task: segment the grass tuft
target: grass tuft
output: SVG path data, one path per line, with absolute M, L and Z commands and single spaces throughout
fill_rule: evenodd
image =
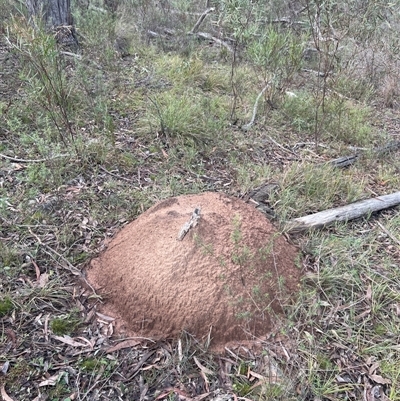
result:
M 0 317 L 2 317 L 8 314 L 14 310 L 15 309 L 14 305 L 9 297 L 3 298 L 5 299 L 0 300 Z

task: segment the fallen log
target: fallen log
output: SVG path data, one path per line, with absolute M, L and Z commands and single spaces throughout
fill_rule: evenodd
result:
M 360 201 L 340 207 L 326 210 L 313 214 L 294 219 L 288 222 L 284 231 L 292 234 L 315 228 L 319 228 L 324 227 L 334 222 L 347 221 L 358 218 L 364 215 L 368 215 L 375 212 L 395 206 L 400 204 L 400 191 L 392 194 L 380 196 L 378 197 Z
M 328 162 L 334 166 L 340 168 L 347 167 L 355 163 L 362 155 L 363 151 L 368 149 L 359 149 L 358 153 L 347 156 L 337 158 Z M 371 149 L 372 153 L 379 157 L 380 157 L 391 152 L 394 152 L 400 149 L 400 141 L 392 141 L 385 145 L 374 149 Z

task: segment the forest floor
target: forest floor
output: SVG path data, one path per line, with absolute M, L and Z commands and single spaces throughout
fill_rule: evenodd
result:
M 105 250 L 105 243 L 125 226 L 158 201 L 172 196 L 217 191 L 245 200 L 260 186 L 273 183 L 275 189 L 264 203 L 273 224 L 281 231 L 289 219 L 400 190 L 400 152 L 398 148 L 377 154 L 374 149 L 399 141 L 400 111 L 377 101 L 367 107 L 362 102 L 348 101 L 347 125 L 339 136 L 310 134 L 310 123 L 299 119 L 306 98 L 286 100 L 276 105 L 261 104 L 254 125 L 248 132 L 239 128 L 251 118 L 254 101 L 260 89 L 242 69 L 244 98 L 237 98 L 237 120 L 230 119 L 232 101 L 229 64 L 208 62 L 216 53 L 204 46 L 191 56 L 159 52 L 149 44 L 138 48 L 136 53 L 122 55 L 110 46 L 108 58 L 65 56 L 63 65 L 72 88 L 72 105 L 52 107 L 28 71 L 21 72 L 27 57 L 1 38 L 0 63 L 4 68 L 0 75 L 0 387 L 3 400 L 303 400 L 400 400 L 400 216 L 398 207 L 350 222 L 288 237 L 301 250 L 303 278 L 301 288 L 292 304 L 285 307 L 284 316 L 277 316 L 276 329 L 259 341 L 259 348 L 227 347 L 221 354 L 210 351 L 207 339 L 199 339 L 184 331 L 178 338 L 117 338 L 110 317 L 95 312 L 92 306 L 101 301 L 86 284 L 82 273 L 90 260 Z M 333 167 L 328 161 L 356 153 L 360 155 L 357 162 L 344 169 Z M 63 119 L 63 110 L 74 116 L 72 128 Z M 303 71 L 293 92 L 299 91 L 308 73 Z M 339 119 L 333 112 L 332 121 Z

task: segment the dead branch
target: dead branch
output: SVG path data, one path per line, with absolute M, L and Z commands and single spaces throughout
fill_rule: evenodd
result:
M 298 218 L 288 222 L 284 232 L 291 233 L 297 233 L 311 229 L 324 227 L 334 222 L 338 222 L 342 221 L 346 222 L 378 211 L 396 206 L 400 204 L 400 192 L 360 201 L 347 205 L 341 207 L 330 209 L 313 214 Z
M 198 20 L 194 26 L 190 32 L 189 30 L 189 34 L 193 34 L 197 31 L 201 24 L 204 20 L 207 15 L 215 10 L 215 8 L 214 7 L 210 7 L 203 12 Z
M 353 164 L 358 160 L 361 155 L 362 157 L 362 152 L 370 150 L 374 154 L 378 156 L 382 156 L 388 153 L 396 151 L 400 149 L 400 141 L 392 141 L 386 145 L 373 149 L 359 148 L 355 149 L 358 153 L 347 156 L 340 157 L 336 159 L 327 162 L 335 167 L 341 168 L 346 167 Z
M 253 112 L 252 117 L 249 123 L 242 126 L 241 129 L 245 131 L 246 131 L 254 124 L 255 118 L 257 113 L 258 103 L 261 97 L 269 86 L 270 86 L 269 81 L 264 88 L 262 90 L 257 97 L 253 108 Z
M 131 183 L 136 181 L 133 180 L 128 178 L 127 178 L 111 172 L 102 166 L 100 164 L 99 168 L 103 171 L 111 176 L 112 176 L 118 179 L 126 181 Z M 135 188 L 139 189 L 140 188 L 134 187 Z
M 329 73 L 325 73 L 321 71 L 318 71 L 310 69 L 303 68 L 302 71 L 309 73 L 311 73 L 315 75 L 323 78 L 329 75 Z
M 208 33 L 202 32 L 198 32 L 196 35 L 199 37 L 203 39 L 210 40 L 221 46 L 225 47 L 229 52 L 233 53 L 233 49 L 232 48 L 228 43 L 217 38 Z
M 43 159 L 24 159 L 8 156 L 0 153 L 0 157 L 4 158 L 13 162 L 22 163 L 36 163 L 43 162 L 51 160 L 58 158 L 70 156 L 69 154 L 63 154 L 55 155 L 55 156 Z
M 331 164 L 335 167 L 342 168 L 349 166 L 356 162 L 358 159 L 358 155 L 356 154 L 354 155 L 353 155 L 341 157 L 338 158 L 330 161 L 327 163 Z

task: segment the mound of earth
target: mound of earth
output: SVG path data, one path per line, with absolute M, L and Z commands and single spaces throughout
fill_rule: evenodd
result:
M 282 303 L 297 290 L 301 270 L 295 264 L 299 255 L 295 247 L 291 245 L 276 230 L 263 214 L 244 202 L 220 193 L 204 193 L 199 195 L 182 196 L 168 199 L 153 206 L 118 233 L 101 256 L 93 260 L 87 273 L 89 282 L 105 297 L 105 306 L 122 318 L 128 333 L 148 337 L 164 338 L 178 335 L 183 329 L 201 339 L 210 332 L 214 344 L 247 339 L 268 333 L 272 327 L 271 312 L 280 313 Z M 189 230 L 182 240 L 177 239 L 182 226 L 189 221 L 196 206 L 201 208 L 197 225 Z

